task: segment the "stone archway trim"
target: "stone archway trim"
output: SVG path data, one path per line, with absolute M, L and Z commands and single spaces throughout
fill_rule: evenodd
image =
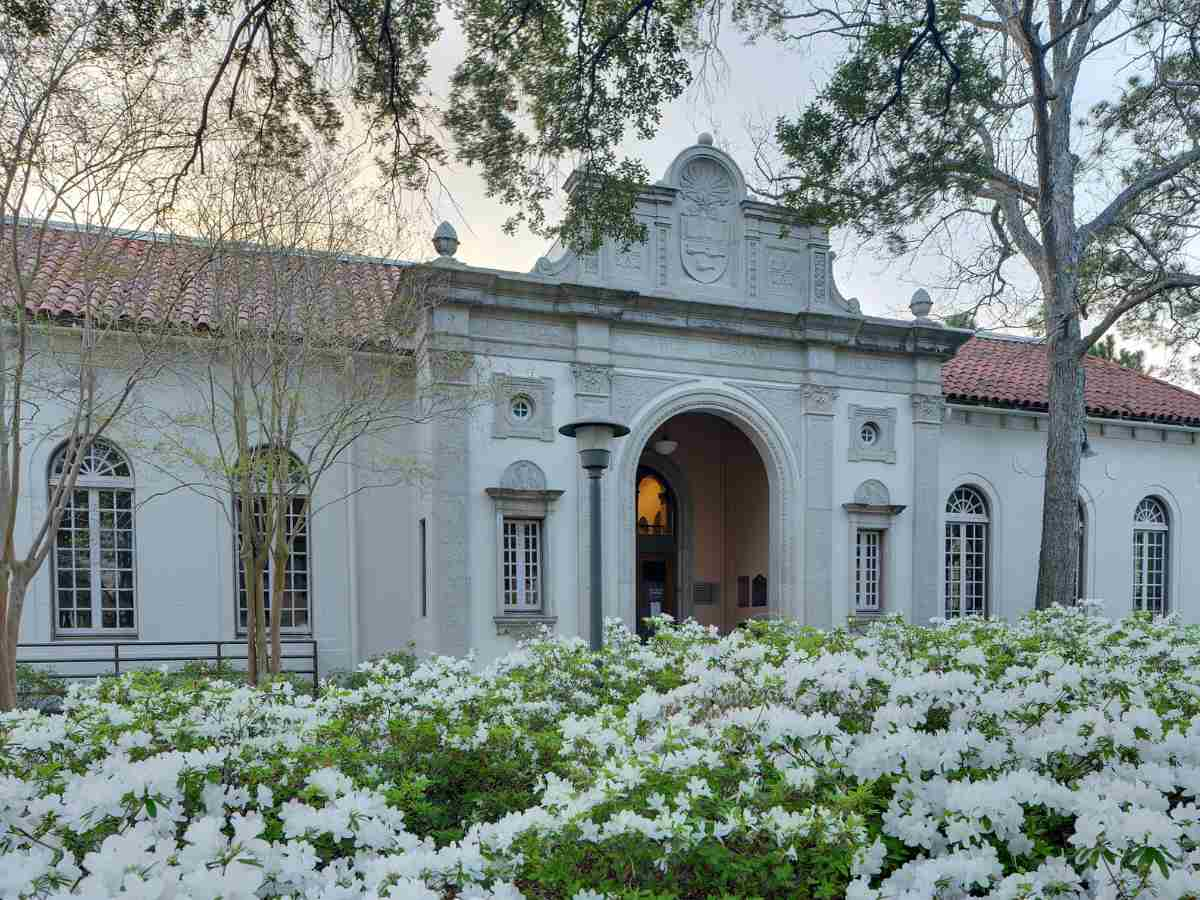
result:
M 768 609 L 770 615 L 796 615 L 804 606 L 796 594 L 799 580 L 795 561 L 799 527 L 795 511 L 799 487 L 799 465 L 786 434 L 773 415 L 747 394 L 724 385 L 688 385 L 661 395 L 646 403 L 632 418 L 630 435 L 622 440 L 616 465 L 611 469 L 607 495 L 618 515 L 610 517 L 605 540 L 614 551 L 607 566 L 606 616 L 619 616 L 632 628 L 634 613 L 634 573 L 636 554 L 636 530 L 624 526 L 635 519 L 635 481 L 637 465 L 652 435 L 670 418 L 686 412 L 715 414 L 737 426 L 750 440 L 758 452 L 768 476 L 770 502 L 769 517 L 769 586 Z

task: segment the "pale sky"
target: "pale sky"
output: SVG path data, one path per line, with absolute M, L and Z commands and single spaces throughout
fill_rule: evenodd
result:
M 750 47 L 729 31 L 722 42 L 727 64 L 724 78 L 707 93 L 695 87 L 666 110 L 657 136 L 649 142 L 626 142 L 625 150 L 645 162 L 654 180 L 662 176 L 673 158 L 704 130 L 714 134 L 716 144 L 736 159 L 753 183 L 751 128 L 797 111 L 814 97 L 834 65 L 837 47 L 831 42 L 799 53 L 766 39 Z M 974 297 L 966 293 L 957 297 L 937 290 L 946 271 L 944 262 L 932 254 L 916 258 L 891 259 L 878 247 L 866 245 L 847 228 L 832 234 L 835 281 L 844 296 L 858 298 L 866 314 L 908 318 L 908 303 L 916 287 L 928 287 L 935 300 L 934 316 L 972 305 Z M 447 191 L 434 195 L 434 219 L 446 218 L 457 228 L 461 243 L 457 257 L 467 264 L 527 272 L 549 244 L 526 231 L 508 237 L 501 228 L 510 211 L 485 195 L 480 177 L 464 166 L 454 166 L 443 176 Z M 1086 67 L 1076 93 L 1076 108 L 1081 116 L 1098 99 L 1112 96 L 1114 81 L 1131 74 L 1120 69 L 1131 48 L 1117 43 Z M 445 34 L 435 53 L 429 85 L 445 85 L 462 52 L 462 41 L 452 20 L 447 19 Z M 1089 203 L 1104 202 L 1113 189 L 1111 185 L 1079 186 L 1080 217 Z M 1005 272 L 1011 280 L 1033 282 L 1033 276 L 1022 263 L 1010 263 Z M 954 246 L 969 253 L 969 237 Z M 1161 353 L 1151 350 L 1151 361 L 1160 362 Z M 980 325 L 992 325 L 987 314 L 981 315 Z M 419 257 L 429 249 L 427 243 L 414 254 Z M 1136 346 L 1118 336 L 1119 344 Z
M 736 41 L 728 41 L 725 51 L 728 64 L 726 76 L 707 97 L 695 87 L 668 108 L 656 138 L 649 142 L 626 142 L 625 149 L 645 162 L 653 179 L 661 178 L 674 157 L 705 131 L 713 133 L 716 144 L 731 155 L 753 181 L 750 126 L 795 111 L 814 96 L 829 67 L 829 60 L 784 49 L 769 40 L 749 48 Z M 467 167 L 455 166 L 443 177 L 451 196 L 434 196 L 437 215 L 450 221 L 460 233 L 459 259 L 467 264 L 526 272 L 547 249 L 548 242 L 525 231 L 510 237 L 501 228 L 510 211 L 498 202 L 486 197 L 481 178 Z M 867 314 L 908 316 L 908 302 L 915 288 L 929 284 L 920 278 L 920 266 L 888 262 L 882 254 L 856 251 L 857 240 L 853 234 L 833 234 L 833 245 L 836 252 L 835 279 L 844 296 L 857 296 Z M 446 85 L 462 50 L 461 41 L 449 23 L 443 43 L 439 45 L 429 83 Z

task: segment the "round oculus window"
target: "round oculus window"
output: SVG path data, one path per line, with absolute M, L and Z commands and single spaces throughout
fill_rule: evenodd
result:
M 870 447 L 878 443 L 880 436 L 880 431 L 878 425 L 873 422 L 866 422 L 861 426 L 860 433 L 860 441 L 863 446 Z
M 533 405 L 531 400 L 527 396 L 520 395 L 511 399 L 510 406 L 510 413 L 513 420 L 523 422 L 529 420 L 533 413 Z

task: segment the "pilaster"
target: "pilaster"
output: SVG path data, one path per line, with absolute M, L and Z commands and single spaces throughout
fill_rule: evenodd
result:
M 607 417 L 611 416 L 612 367 L 609 363 L 611 332 L 607 322 L 580 318 L 576 323 L 576 363 L 571 367 L 574 389 L 574 417 L 596 416 Z M 576 579 L 577 635 L 586 636 L 590 633 L 590 578 L 591 522 L 588 477 L 581 467 L 576 463 L 577 553 Z M 603 503 L 614 502 L 615 493 L 609 488 L 614 476 L 611 469 L 602 477 Z M 611 589 L 605 591 L 606 616 L 614 614 L 611 610 L 620 608 L 618 599 Z M 608 547 L 606 557 L 613 558 L 617 548 Z M 611 521 L 612 509 L 601 514 Z M 608 571 L 609 567 L 606 560 L 603 570 Z
M 837 389 L 828 385 L 810 384 L 803 387 L 805 422 L 805 492 L 804 541 L 805 548 L 804 593 L 805 624 L 820 628 L 832 627 L 834 506 L 833 501 L 834 472 L 834 426 Z
M 427 445 L 436 463 L 428 492 L 433 533 L 429 535 L 429 613 L 437 633 L 436 645 L 438 652 L 451 655 L 465 655 L 471 647 L 471 623 L 473 595 L 471 590 L 469 464 L 469 417 L 464 415 L 436 416 L 430 424 L 430 438 Z M 474 373 L 468 358 L 470 309 L 465 306 L 446 304 L 432 311 L 429 337 L 420 370 L 420 380 L 431 396 L 457 391 L 471 392 Z
M 913 439 L 912 550 L 912 620 L 918 624 L 927 623 L 930 618 L 941 614 L 939 575 L 942 571 L 941 537 L 939 533 L 940 507 L 944 500 L 939 489 L 940 451 L 945 405 L 941 395 L 914 393 L 912 397 Z

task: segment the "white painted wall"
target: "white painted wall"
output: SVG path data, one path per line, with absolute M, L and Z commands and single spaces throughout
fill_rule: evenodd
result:
M 911 403 L 908 395 L 883 391 L 841 390 L 837 396 L 833 457 L 836 476 L 834 494 L 834 532 L 833 623 L 843 623 L 854 611 L 853 585 L 850 577 L 853 549 L 849 516 L 843 504 L 853 502 L 856 489 L 866 480 L 875 479 L 887 486 L 893 504 L 911 507 L 913 502 L 912 431 Z M 906 509 L 892 521 L 885 540 L 886 566 L 882 611 L 911 615 L 912 553 L 913 531 L 911 509 Z M 896 410 L 895 431 L 896 463 L 869 460 L 848 461 L 851 437 L 849 411 L 851 405 Z
M 435 611 L 422 618 L 418 520 L 425 516 L 431 548 L 438 538 L 439 515 L 424 481 L 405 481 L 389 461 L 414 460 L 433 467 L 431 426 L 409 426 L 362 442 L 319 486 L 312 525 L 312 634 L 320 641 L 321 671 L 347 667 L 370 655 L 412 647 L 423 653 L 440 649 Z M 178 486 L 181 473 L 167 474 L 155 449 L 158 435 L 130 420 L 109 435 L 132 459 L 136 477 L 138 640 L 235 640 L 234 550 L 228 519 L 212 500 Z M 1087 594 L 1104 598 L 1115 615 L 1130 608 L 1132 512 L 1141 498 L 1154 493 L 1171 511 L 1171 604 L 1187 621 L 1200 622 L 1200 604 L 1191 597 L 1200 581 L 1200 559 L 1187 551 L 1200 504 L 1200 449 L 1191 431 L 1094 424 L 1089 427 L 1097 457 L 1083 462 L 1083 489 L 1088 509 Z M 470 595 L 449 600 L 469 607 L 469 641 L 482 663 L 513 648 L 514 637 L 496 633 L 499 596 L 495 507 L 485 489 L 499 486 L 504 470 L 515 460 L 530 459 L 544 471 L 549 488 L 565 492 L 553 507 L 546 529 L 548 609 L 560 634 L 580 635 L 587 596 L 580 596 L 579 545 L 581 481 L 576 443 L 555 433 L 553 441 L 493 436 L 493 407 L 480 407 L 466 424 L 469 482 L 467 495 Z M 953 408 L 942 431 L 938 508 L 957 484 L 972 483 L 986 492 L 991 506 L 991 610 L 1011 619 L 1032 606 L 1036 574 L 1044 444 L 1039 417 L 1015 413 Z M 851 610 L 850 527 L 844 507 L 864 480 L 876 479 L 888 486 L 893 504 L 914 505 L 911 399 L 895 377 L 891 390 L 840 389 L 833 418 L 833 472 L 831 620 L 839 624 Z M 894 519 L 887 543 L 890 577 L 885 588 L 885 608 L 912 616 L 913 541 L 942 542 L 942 533 L 915 536 L 908 510 Z M 895 409 L 895 463 L 849 460 L 850 405 Z M 495 356 L 485 362 L 492 373 L 554 380 L 552 420 L 556 426 L 577 416 L 570 361 Z M 48 459 L 58 443 L 48 432 L 62 409 L 43 403 L 36 425 L 46 433 L 35 441 L 26 461 L 22 523 L 27 537 L 46 503 Z M 710 491 L 722 445 L 682 425 L 671 433 L 682 445 L 673 460 L 686 470 L 694 500 Z M 725 603 L 736 602 L 736 574 L 768 569 L 766 561 L 731 559 L 731 543 L 714 548 L 697 539 L 694 576 L 722 580 Z M 32 584 L 20 634 L 23 641 L 52 641 L 51 565 L 46 565 Z M 182 408 L 187 387 L 161 379 L 139 387 L 138 403 L 143 410 Z M 617 563 L 616 544 L 633 524 L 617 520 L 612 469 L 605 483 L 605 539 L 610 570 Z M 746 527 L 741 506 L 725 503 L 717 518 L 766 550 L 767 535 Z M 721 379 L 698 377 L 687 388 L 722 390 Z M 747 440 L 733 449 L 731 460 L 757 450 Z M 432 586 L 439 574 L 431 563 L 429 604 L 441 602 Z M 790 517 L 797 532 L 808 526 L 804 515 Z M 786 427 L 805 428 L 799 416 Z M 619 580 L 608 571 L 610 590 Z
M 482 662 L 493 659 L 516 647 L 516 637 L 498 634 L 493 618 L 501 609 L 497 549 L 499 540 L 494 502 L 486 493 L 488 487 L 499 487 L 504 470 L 514 461 L 526 459 L 536 463 L 546 475 L 548 489 L 565 491 L 552 507 L 545 528 L 546 589 L 550 615 L 557 616 L 557 632 L 569 635 L 580 633 L 579 598 L 577 586 L 578 496 L 577 483 L 579 463 L 575 441 L 555 433 L 553 442 L 524 437 L 494 438 L 492 406 L 479 408 L 469 422 L 470 483 L 468 514 L 472 597 L 462 599 L 471 604 L 471 645 Z M 523 378 L 553 378 L 554 384 L 552 421 L 558 426 L 576 418 L 570 365 L 563 362 L 495 357 L 487 362 L 492 373 Z
M 1193 443 L 1194 433 L 1152 426 L 1105 425 L 1103 431 L 1097 423 L 1089 425 L 1089 442 L 1098 455 L 1082 461 L 1082 487 L 1088 510 L 1086 593 L 1105 601 L 1107 614 L 1120 616 L 1132 608 L 1132 518 L 1140 499 L 1152 494 L 1166 502 L 1171 513 L 1169 607 L 1189 622 L 1200 622 L 1200 602 L 1195 598 L 1200 581 L 1200 557 L 1190 551 L 1191 536 L 1200 524 L 1200 447 Z M 953 408 L 944 432 L 941 460 L 941 503 L 958 484 L 971 483 L 983 489 L 991 505 L 990 602 L 993 613 L 1010 619 L 1032 608 L 1036 584 L 1044 468 L 1045 432 L 1030 430 L 1030 425 L 1046 426 L 1043 418 Z
M 212 498 L 183 485 L 203 478 L 178 461 L 167 462 L 157 444 L 163 439 L 161 410 L 179 411 L 196 402 L 186 379 L 167 375 L 138 385 L 131 414 L 105 435 L 129 457 L 135 474 L 135 545 L 137 634 L 101 634 L 77 637 L 56 635 L 53 626 L 52 559 L 48 559 L 31 584 L 21 624 L 20 642 L 57 642 L 61 648 L 22 651 L 21 656 L 111 656 L 111 651 L 91 651 L 79 646 L 89 641 L 238 641 L 235 613 L 236 596 L 234 539 L 228 516 Z M 420 483 L 396 483 L 397 461 L 419 455 L 419 431 L 411 425 L 363 442 L 322 477 L 311 503 L 310 542 L 311 631 L 294 635 L 318 640 L 321 673 L 347 668 L 369 654 L 405 648 L 412 638 L 415 603 L 415 510 L 419 503 Z M 60 441 L 52 432 L 65 415 L 63 407 L 43 401 L 33 424 L 35 435 L 26 458 L 18 547 L 24 547 L 45 513 L 48 497 L 47 466 Z M 198 431 L 187 438 L 194 447 L 206 446 Z M 107 370 L 102 377 L 119 378 L 118 370 Z M 185 654 L 190 647 L 167 652 Z

